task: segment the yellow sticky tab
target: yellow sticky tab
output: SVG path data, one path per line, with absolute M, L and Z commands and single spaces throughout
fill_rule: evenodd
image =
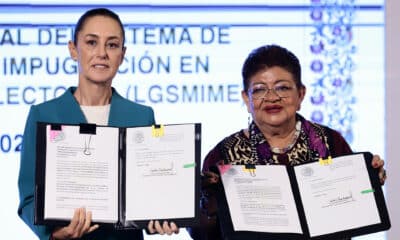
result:
M 255 177 L 256 175 L 256 166 L 253 164 L 245 164 L 243 167 L 243 171 L 250 174 L 250 176 Z
M 332 158 L 331 156 L 327 156 L 329 157 L 325 159 L 321 158 L 319 160 L 320 165 L 328 165 L 332 164 Z
M 152 137 L 162 137 L 164 134 L 164 125 L 153 125 L 152 128 Z
M 245 167 L 244 165 L 243 167 L 243 171 L 246 172 L 250 172 L 254 170 L 255 169 L 250 169 Z
M 255 165 L 251 164 L 245 164 L 243 167 L 243 171 L 246 172 L 254 173 L 256 168 Z

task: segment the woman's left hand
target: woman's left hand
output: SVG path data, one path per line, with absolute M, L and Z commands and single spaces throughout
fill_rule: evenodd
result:
M 153 234 L 156 233 L 163 235 L 165 234 L 170 235 L 174 233 L 176 234 L 179 233 L 179 229 L 175 223 L 174 222 L 170 222 L 164 221 L 162 225 L 160 223 L 157 219 L 157 221 L 151 220 L 148 225 L 148 229 L 149 233 Z
M 379 177 L 381 185 L 384 185 L 385 182 L 387 177 L 386 170 L 384 169 L 384 165 L 385 163 L 383 159 L 381 159 L 379 155 L 374 155 L 372 161 L 372 167 L 374 168 L 378 168 L 379 172 Z

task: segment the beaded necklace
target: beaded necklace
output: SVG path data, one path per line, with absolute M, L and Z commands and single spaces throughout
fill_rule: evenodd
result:
M 296 129 L 291 141 L 287 146 L 283 148 L 273 147 L 271 145 L 271 151 L 275 153 L 280 154 L 284 153 L 291 149 L 296 142 L 300 134 L 301 128 L 301 121 L 297 121 L 295 126 L 295 130 Z
M 294 134 L 292 142 L 286 147 L 281 149 L 282 148 L 274 148 L 277 150 L 272 150 L 261 131 L 258 128 L 254 122 L 254 121 L 251 122 L 249 126 L 250 141 L 251 149 L 250 162 L 252 164 L 259 164 L 260 162 L 259 156 L 257 151 L 258 147 L 256 146 L 261 146 L 265 143 L 270 147 L 262 147 L 262 151 L 266 152 L 263 154 L 270 157 L 273 151 L 275 154 L 278 150 L 279 152 L 278 153 L 284 153 L 288 150 L 292 148 L 296 142 L 301 132 L 301 120 L 296 121 L 296 130 Z M 264 161 L 268 161 L 271 165 L 273 160 L 269 158 L 265 159 L 262 160 Z
M 301 115 L 297 115 L 296 127 L 296 131 L 294 135 L 293 140 L 289 145 L 281 150 L 282 153 L 277 153 L 272 151 L 272 147 L 270 146 L 262 133 L 253 120 L 249 125 L 250 155 L 250 159 L 246 160 L 248 164 L 276 164 L 276 160 L 274 160 L 272 156 L 276 154 L 281 155 L 290 152 L 299 140 L 299 137 L 303 139 L 306 148 L 306 152 L 311 155 L 304 158 L 309 160 L 316 159 L 321 157 L 325 158 L 331 155 L 328 143 L 327 142 L 327 134 L 325 130 L 322 126 L 310 122 L 304 119 Z

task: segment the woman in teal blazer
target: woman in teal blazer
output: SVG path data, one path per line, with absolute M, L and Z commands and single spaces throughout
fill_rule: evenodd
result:
M 117 127 L 147 126 L 155 123 L 154 114 L 152 108 L 135 103 L 120 96 L 112 86 L 112 82 L 123 60 L 126 51 L 124 29 L 118 15 L 107 9 L 99 8 L 90 10 L 81 16 L 75 28 L 73 41 L 69 42 L 68 46 L 71 58 L 77 62 L 79 73 L 79 80 L 78 87 L 71 87 L 60 97 L 31 107 L 27 120 L 24 132 L 18 183 L 20 198 L 18 213 L 21 218 L 39 238 L 44 240 L 53 239 L 93 239 L 97 240 L 128 239 L 132 240 L 143 239 L 142 231 L 135 230 L 119 231 L 102 228 L 91 222 L 91 211 L 83 208 L 76 209 L 69 225 L 62 227 L 51 227 L 34 224 L 34 203 L 36 143 L 36 128 L 37 122 L 44 122 L 66 124 L 93 123 Z M 165 222 L 161 225 L 158 221 L 150 221 L 147 229 L 149 233 L 171 234 L 180 231 L 174 223 Z
M 20 193 L 20 202 L 18 210 L 18 214 L 22 219 L 40 239 L 49 239 L 54 228 L 33 224 L 34 216 L 34 197 L 35 175 L 36 141 L 36 122 L 43 122 L 71 124 L 87 123 L 86 119 L 78 103 L 73 95 L 77 88 L 70 87 L 62 96 L 44 103 L 31 107 L 25 127 L 23 144 L 21 156 L 20 169 L 18 184 Z M 109 126 L 121 127 L 134 126 L 147 126 L 155 123 L 154 114 L 152 108 L 134 103 L 122 97 L 113 89 L 112 93 L 108 123 Z M 143 239 L 142 232 L 135 231 L 127 232 L 104 232 L 101 228 L 86 237 L 90 239 Z

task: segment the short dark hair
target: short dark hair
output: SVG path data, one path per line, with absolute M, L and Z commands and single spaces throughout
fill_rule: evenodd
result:
M 95 8 L 87 11 L 80 17 L 75 27 L 74 34 L 74 43 L 76 46 L 77 42 L 77 36 L 84 26 L 84 25 L 89 18 L 97 16 L 102 16 L 109 17 L 117 21 L 121 29 L 123 38 L 123 47 L 125 43 L 125 31 L 122 23 L 118 15 L 114 12 L 106 8 Z
M 278 45 L 265 45 L 255 49 L 249 54 L 244 63 L 242 69 L 243 87 L 246 92 L 248 91 L 250 82 L 250 78 L 256 74 L 263 69 L 272 67 L 276 66 L 281 67 L 286 70 L 292 74 L 296 84 L 299 88 L 303 86 L 301 79 L 301 68 L 300 63 L 297 57 L 291 52 L 287 49 Z

